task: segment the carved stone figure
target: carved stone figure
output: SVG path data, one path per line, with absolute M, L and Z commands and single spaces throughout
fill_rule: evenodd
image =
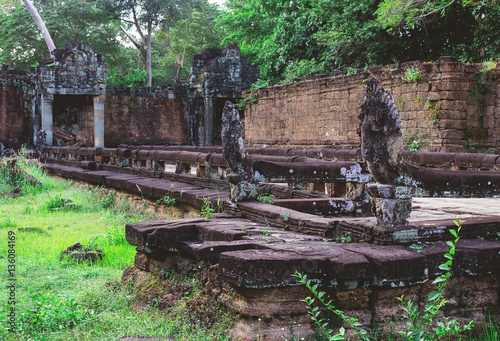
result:
M 242 136 L 243 129 L 238 111 L 234 107 L 234 106 L 230 101 L 226 101 L 223 111 L 222 118 L 222 124 L 221 137 L 223 149 L 223 155 L 227 161 L 232 171 L 236 174 L 243 174 L 244 172 L 243 164 L 244 154 L 244 144 Z
M 359 132 L 361 137 L 361 150 L 369 171 L 377 183 L 388 184 L 392 184 L 398 178 L 402 157 L 402 148 L 403 144 L 402 133 L 402 124 L 400 120 L 398 111 L 391 94 L 384 90 L 380 84 L 374 77 L 370 77 L 367 81 L 365 102 L 361 105 L 360 124 Z
M 226 101 L 223 111 L 222 118 L 222 124 L 221 137 L 223 149 L 223 155 L 227 161 L 229 166 L 234 174 L 227 176 L 231 186 L 231 201 L 236 202 L 254 200 L 258 197 L 258 193 L 256 184 L 252 182 L 249 175 L 247 163 L 245 161 L 244 141 L 242 137 L 243 129 L 238 112 L 230 101 Z
M 408 225 L 408 220 L 411 210 L 411 198 L 414 188 L 397 184 L 401 173 L 402 157 L 402 125 L 397 108 L 390 93 L 384 90 L 378 81 L 371 76 L 367 81 L 365 102 L 361 106 L 360 122 L 361 150 L 369 171 L 376 183 L 368 185 L 366 189 L 372 200 L 372 210 L 377 219 L 377 225 L 387 227 Z

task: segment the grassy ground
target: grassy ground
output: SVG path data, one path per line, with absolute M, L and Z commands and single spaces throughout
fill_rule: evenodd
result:
M 23 167 L 41 181 L 43 185 L 31 185 L 25 176 L 7 174 L 8 165 L 0 168 L 0 269 L 7 269 L 10 254 L 15 250 L 15 270 L 11 272 L 3 271 L 0 277 L 0 304 L 1 340 L 116 340 L 126 336 L 160 337 L 178 340 L 225 340 L 231 317 L 221 314 L 217 322 L 204 327 L 178 307 L 199 294 L 200 290 L 196 281 L 190 283 L 194 289 L 174 306 L 165 310 L 159 310 L 148 305 L 137 309 L 137 293 L 119 284 L 124 269 L 134 263 L 135 248 L 124 240 L 124 226 L 127 222 L 158 218 L 147 213 L 141 205 L 135 205 L 125 200 L 118 200 L 112 191 L 75 186 L 71 181 L 50 177 L 33 167 L 27 167 L 20 163 L 15 167 Z M 78 242 L 102 249 L 105 255 L 104 259 L 96 264 L 78 264 L 74 261 L 60 260 L 62 250 Z M 9 332 L 9 313 L 15 308 L 15 333 Z M 22 195 L 17 197 L 10 196 L 18 188 L 22 188 Z M 8 286 L 15 282 L 15 301 Z

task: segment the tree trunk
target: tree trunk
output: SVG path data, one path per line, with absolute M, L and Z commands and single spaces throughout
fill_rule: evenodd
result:
M 50 35 L 45 25 L 38 12 L 30 0 L 22 0 L 25 6 L 28 10 L 32 16 L 41 32 L 48 47 L 51 58 L 54 58 L 53 52 L 56 48 Z
M 152 60 L 151 45 L 152 25 L 152 21 L 148 22 L 148 30 L 146 40 L 147 51 L 146 60 L 146 70 L 147 74 L 146 84 L 147 88 L 152 86 L 152 69 L 151 71 L 152 65 Z
M 120 25 L 120 28 L 122 31 L 129 39 L 138 50 L 140 54 L 140 58 L 142 59 L 142 63 L 145 67 L 146 53 L 146 52 L 139 42 L 123 28 L 124 27 Z

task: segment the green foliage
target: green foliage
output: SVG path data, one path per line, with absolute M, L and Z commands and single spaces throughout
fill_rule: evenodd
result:
M 420 140 L 415 140 L 409 144 L 411 145 L 408 146 L 408 150 L 411 151 L 418 151 L 418 150 L 420 146 L 421 140 L 419 139 Z
M 420 80 L 422 72 L 415 66 L 413 66 L 405 69 L 405 74 L 403 77 L 404 80 L 408 82 L 417 82 Z
M 10 158 L 6 158 L 0 159 L 0 194 L 11 194 L 17 190 L 21 194 L 37 193 L 44 190 L 49 186 L 45 181 L 46 177 L 41 169 L 41 165 L 34 160 L 29 160 L 25 146 L 23 146 L 21 150 Z
M 482 69 L 475 73 L 476 82 L 471 86 L 471 94 L 473 98 L 479 101 L 482 97 L 487 94 L 491 94 L 495 93 L 496 88 L 497 84 L 493 80 L 488 77 L 488 73 L 496 64 L 489 63 L 485 63 Z
M 270 1 L 258 0 L 253 0 L 242 2 L 238 0 L 228 0 L 225 5 L 229 9 L 220 16 L 219 23 L 225 30 L 224 44 L 237 42 L 244 56 L 248 57 L 249 61 L 260 68 L 262 80 L 277 81 L 281 79 L 288 67 L 287 75 L 293 78 L 292 74 L 297 75 L 303 75 L 308 61 L 326 51 L 324 47 L 316 43 L 313 35 L 318 29 L 318 25 L 322 20 L 313 9 L 313 1 L 306 1 L 296 0 L 285 2 L 274 0 Z M 313 71 L 323 73 L 331 69 L 319 60 L 318 67 Z
M 116 193 L 113 191 L 109 191 L 106 195 L 101 201 L 101 204 L 103 208 L 110 208 L 115 204 L 116 198 Z
M 33 0 L 34 4 L 43 19 L 48 30 L 52 37 L 57 48 L 63 49 L 68 42 L 92 43 L 95 52 L 105 54 L 108 67 L 112 68 L 125 62 L 122 53 L 123 49 L 119 42 L 119 27 L 110 19 L 106 13 L 96 8 L 96 1 L 90 0 L 72 0 L 70 4 L 66 1 L 58 0 L 51 1 Z M 14 8 L 7 12 L 0 12 L 0 64 L 14 62 L 18 68 L 28 69 L 33 64 L 50 58 L 45 42 L 35 22 L 21 1 L 12 1 Z
M 157 64 L 159 68 L 173 70 L 171 80 L 175 80 L 179 77 L 186 77 L 190 68 L 185 65 L 188 64 L 191 56 L 196 53 L 200 53 L 206 48 L 216 48 L 221 47 L 222 33 L 221 28 L 216 26 L 216 20 L 220 13 L 216 4 L 211 3 L 206 0 L 182 0 L 177 2 L 177 12 L 168 13 L 159 30 L 154 36 L 154 43 L 156 46 Z
M 176 205 L 176 200 L 170 196 L 170 191 L 173 186 L 173 184 L 172 184 L 166 194 L 161 198 L 157 200 L 157 203 L 166 205 L 172 207 Z
M 443 321 L 436 321 L 436 328 L 433 323 L 436 319 L 441 309 L 448 301 L 443 294 L 447 282 L 451 275 L 453 262 L 456 251 L 456 245 L 460 238 L 459 236 L 463 221 L 453 221 L 458 229 L 450 229 L 450 233 L 454 236 L 454 241 L 448 241 L 447 244 L 450 248 L 449 252 L 445 254 L 446 262 L 440 265 L 438 268 L 446 272 L 438 277 L 432 283 L 437 285 L 437 290 L 429 293 L 425 307 L 421 310 L 409 299 L 405 304 L 403 295 L 397 299 L 403 303 L 402 308 L 404 312 L 403 317 L 406 321 L 406 329 L 400 332 L 407 340 L 423 341 L 427 341 L 435 340 L 457 334 L 472 328 L 472 321 L 462 327 L 456 320 L 451 319 L 447 319 Z
M 246 106 L 246 101 L 242 99 L 238 99 L 240 100 L 236 100 L 235 104 L 234 102 L 234 107 L 238 110 L 244 110 Z
M 473 321 L 463 325 L 453 319 L 447 318 L 443 320 L 437 320 L 438 315 L 448 301 L 443 295 L 447 282 L 451 276 L 453 262 L 456 251 L 456 246 L 460 238 L 459 236 L 463 221 L 453 221 L 458 228 L 449 230 L 455 240 L 446 242 L 450 249 L 444 256 L 447 260 L 438 267 L 445 272 L 432 282 L 437 285 L 437 290 L 433 291 L 428 294 L 426 305 L 422 309 L 410 300 L 404 303 L 404 296 L 396 298 L 402 302 L 403 317 L 405 321 L 405 328 L 398 333 L 405 339 L 411 341 L 430 341 L 447 338 L 471 329 L 473 325 Z M 340 317 L 344 324 L 348 324 L 356 333 L 358 338 L 362 340 L 370 340 L 371 336 L 363 329 L 357 319 L 346 316 L 343 311 L 336 308 L 331 301 L 326 301 L 325 297 L 326 293 L 318 290 L 318 285 L 307 279 L 306 275 L 296 273 L 292 275 L 296 277 L 311 291 L 315 298 L 309 297 L 301 301 L 306 304 L 311 319 L 322 334 L 329 340 L 344 340 L 345 330 L 342 326 L 336 335 L 331 328 L 332 321 L 324 318 L 320 318 L 320 309 L 315 303 L 316 299 L 331 312 Z M 498 334 L 498 328 L 486 328 L 483 333 L 485 337 Z M 419 253 L 423 247 L 415 244 L 410 247 Z
M 203 205 L 201 209 L 201 216 L 202 216 L 207 219 L 212 219 L 216 218 L 216 217 L 215 213 L 219 213 L 223 211 L 222 206 L 218 204 L 217 209 L 216 209 L 212 203 L 209 198 L 206 197 L 201 199 L 203 199 Z
M 130 221 L 142 221 L 165 218 L 159 214 L 153 216 L 143 211 L 143 206 L 123 198 L 109 208 L 103 208 L 103 201 L 114 196 L 102 188 L 91 189 L 60 178 L 54 178 L 44 174 L 37 177 L 43 180 L 43 185 L 16 198 L 0 196 L 0 238 L 6 241 L 9 230 L 16 233 L 16 293 L 16 319 L 17 333 L 9 333 L 6 327 L 0 328 L 0 340 L 11 341 L 46 340 L 117 340 L 132 335 L 154 338 L 169 338 L 181 340 L 230 340 L 228 333 L 231 321 L 225 312 L 217 310 L 218 322 L 206 324 L 190 315 L 185 308 L 187 299 L 196 299 L 201 290 L 200 285 L 190 281 L 194 288 L 188 295 L 175 306 L 163 311 L 157 310 L 152 302 L 144 302 L 134 286 L 122 286 L 119 282 L 125 269 L 134 263 L 135 247 L 125 241 L 124 225 Z M 91 265 L 62 262 L 58 259 L 62 251 L 77 241 L 91 248 L 101 248 L 105 254 L 103 260 Z M 69 198 L 82 207 L 78 210 L 63 210 L 55 214 L 46 210 L 47 203 L 55 197 Z M 0 293 L 1 309 L 0 324 L 6 326 L 6 312 L 9 292 L 3 289 Z M 0 243 L 0 254 L 7 254 L 7 243 Z M 205 306 L 198 306 L 198 311 L 204 312 Z M 33 229 L 18 229 L 18 227 L 33 227 Z M 6 257 L 1 264 L 5 267 Z
M 247 1 L 230 0 L 225 4 L 229 10 L 220 16 L 220 23 L 225 29 L 224 43 L 238 42 L 244 56 L 248 57 L 253 64 L 260 67 L 262 79 L 274 81 L 288 80 L 315 73 L 330 73 L 336 69 L 361 68 L 373 65 L 383 65 L 400 61 L 420 60 L 433 61 L 444 55 L 453 55 L 464 61 L 478 61 L 495 58 L 500 52 L 500 4 L 494 0 L 487 0 L 479 2 L 465 1 L 420 1 L 386 0 L 378 2 L 362 0 L 348 2 L 337 0 L 294 0 L 286 2 L 278 1 L 251 0 Z
M 406 1 L 400 0 L 383 0 L 375 13 L 378 20 L 388 32 L 397 35 L 405 31 L 415 31 L 423 27 L 429 28 L 438 24 L 446 30 L 452 29 L 456 32 L 464 32 L 463 38 L 468 37 L 461 41 L 451 38 L 457 42 L 452 45 L 450 40 L 444 41 L 441 49 L 449 50 L 450 54 L 458 57 L 463 62 L 477 61 L 491 59 L 500 52 L 500 35 L 498 31 L 500 24 L 500 4 L 495 0 L 476 1 L 464 0 L 458 1 L 450 0 L 419 1 L 415 0 Z M 456 26 L 445 21 L 453 16 L 462 27 Z M 440 35 L 433 35 L 433 40 L 440 41 Z
M 500 326 L 492 321 L 491 316 L 490 316 L 488 321 L 485 321 L 484 325 L 482 330 L 481 341 L 496 341 L 500 340 Z
M 352 238 L 351 235 L 347 235 L 345 236 L 341 236 L 336 238 L 335 240 L 336 241 L 331 244 L 334 245 L 338 243 L 348 243 L 352 242 Z
M 9 217 L 8 217 L 0 221 L 0 229 L 11 229 L 17 227 L 17 223 Z
M 342 310 L 338 309 L 333 305 L 331 300 L 327 301 L 325 297 L 326 293 L 318 290 L 318 284 L 314 284 L 311 280 L 307 279 L 307 276 L 299 273 L 296 273 L 292 275 L 300 279 L 298 280 L 309 289 L 315 298 L 308 297 L 300 301 L 305 303 L 312 321 L 320 331 L 322 335 L 326 336 L 328 340 L 344 340 L 345 332 L 345 327 L 340 327 L 339 332 L 335 335 L 331 325 L 331 321 L 324 318 L 320 318 L 321 311 L 319 306 L 315 305 L 315 300 L 317 300 L 336 316 L 340 318 L 344 324 L 347 324 L 353 330 L 354 330 L 357 336 L 361 340 L 371 340 L 365 329 L 361 329 L 361 325 L 357 319 L 346 316 Z
M 176 201 L 174 198 L 170 197 L 168 193 L 161 198 L 162 199 L 157 200 L 157 203 L 164 204 L 168 206 L 172 207 L 176 205 Z
M 264 87 L 267 87 L 269 84 L 270 83 L 269 80 L 259 79 L 255 82 L 255 83 L 251 85 L 250 89 L 252 90 L 257 89 Z
M 266 226 L 263 230 L 263 235 L 266 236 L 270 236 L 271 234 L 268 229 L 269 227 L 270 226 Z
M 49 211 L 55 211 L 73 209 L 74 207 L 72 204 L 71 200 L 61 198 L 60 194 L 50 198 L 48 202 L 46 204 L 46 209 Z
M 116 69 L 109 72 L 106 81 L 106 86 L 133 87 L 140 87 L 145 86 L 146 82 L 146 70 L 130 69 L 124 70 Z M 172 70 L 169 74 L 168 69 L 152 69 L 152 86 L 158 86 L 165 85 L 171 83 L 175 78 L 175 74 Z
M 268 193 L 263 193 L 265 194 L 259 194 L 258 198 L 258 201 L 269 204 L 273 204 L 275 200 L 275 197 L 272 195 Z
M 284 82 L 288 83 L 293 81 L 294 79 L 303 77 L 311 74 L 320 73 L 325 69 L 318 63 L 314 57 L 310 60 L 291 61 L 286 67 L 283 75 L 284 79 Z

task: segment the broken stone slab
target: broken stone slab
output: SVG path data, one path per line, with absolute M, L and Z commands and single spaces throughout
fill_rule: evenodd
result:
M 321 215 L 322 216 L 361 216 L 371 215 L 371 204 L 369 200 L 360 201 L 337 198 L 315 198 L 313 199 L 278 199 L 273 202 L 274 205 L 305 213 Z
M 413 221 L 408 225 L 404 226 L 403 225 L 390 227 L 376 225 L 368 219 L 355 218 L 352 219 L 340 221 L 336 228 L 334 237 L 350 236 L 355 241 L 362 241 L 382 245 L 406 245 L 416 243 L 420 243 L 440 241 L 453 240 L 454 238 L 449 232 L 450 229 L 457 229 L 453 219 Z M 500 216 L 489 216 L 487 217 L 469 217 L 462 223 L 461 236 L 463 239 L 484 238 L 496 238 L 500 232 Z
M 97 260 L 102 260 L 104 256 L 102 250 L 98 249 L 94 250 L 90 250 L 86 249 L 83 245 L 79 243 L 75 243 L 75 244 L 69 247 L 60 254 L 60 260 L 67 259 L 74 260 L 79 263 L 82 262 L 87 261 L 94 264 Z
M 125 226 L 125 235 L 128 243 L 137 247 L 147 253 L 152 253 L 156 250 L 180 250 L 185 246 L 185 242 L 192 242 L 196 241 L 201 242 L 201 238 L 197 224 L 205 222 L 206 219 L 196 218 L 190 219 L 164 220 L 134 223 L 130 223 Z
M 280 162 L 260 161 L 252 162 L 251 166 L 252 176 L 254 181 L 271 182 L 286 182 L 290 183 L 295 182 L 367 182 L 371 179 L 368 174 L 363 174 L 362 168 L 358 163 L 348 162 L 333 162 L 317 160 L 314 162 Z

